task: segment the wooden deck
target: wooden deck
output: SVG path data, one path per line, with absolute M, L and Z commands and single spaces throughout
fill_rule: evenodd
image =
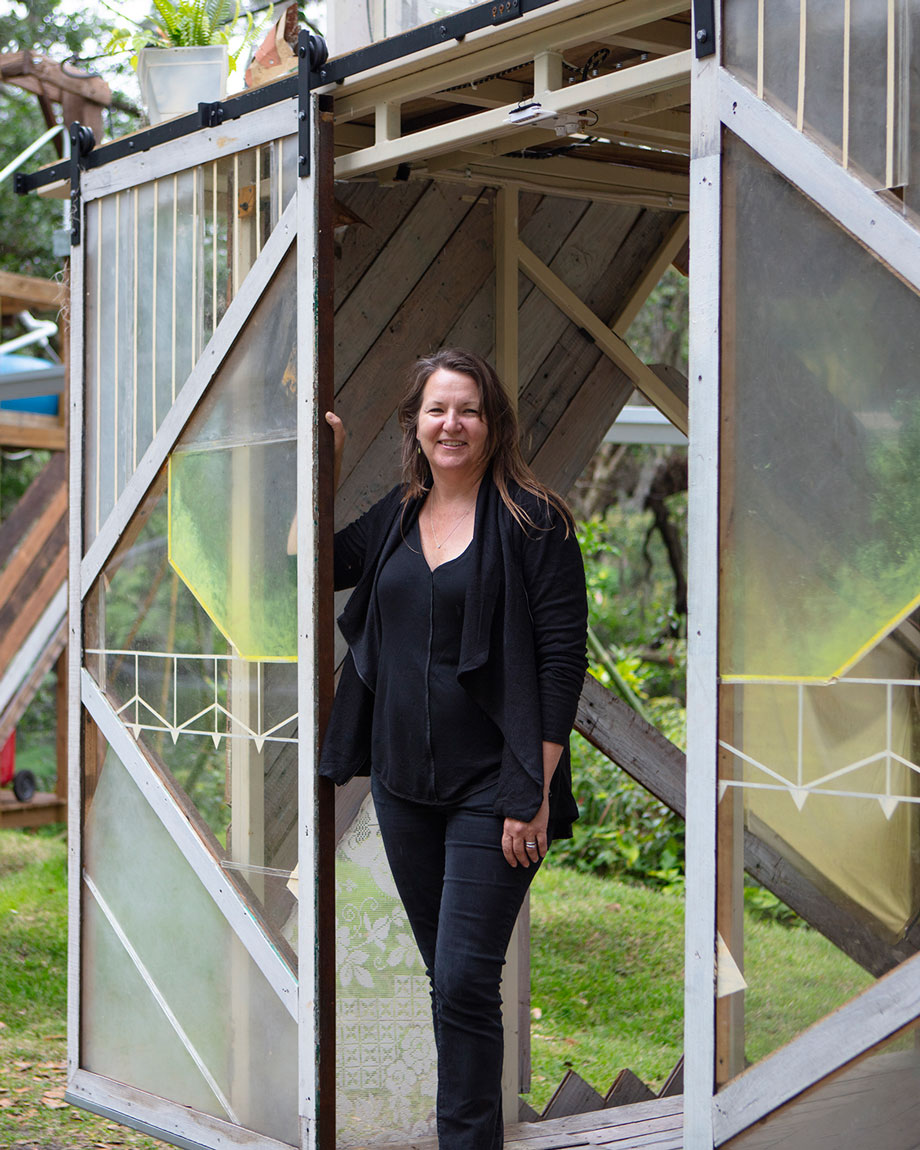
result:
M 506 1125 L 504 1150 L 580 1150 L 587 1147 L 598 1148 L 608 1147 L 612 1150 L 643 1150 L 648 1147 L 657 1150 L 683 1150 L 682 1127 L 683 1117 L 682 1096 L 676 1096 L 580 1114 L 558 1119 Z M 437 1138 L 424 1138 L 405 1143 L 386 1143 L 386 1150 L 437 1150 Z M 371 1147 L 351 1148 L 359 1150 L 383 1150 L 383 1143 Z

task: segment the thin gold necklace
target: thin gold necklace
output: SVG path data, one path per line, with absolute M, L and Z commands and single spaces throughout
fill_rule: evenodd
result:
M 472 510 L 472 507 L 468 507 L 454 524 L 441 542 L 438 541 L 437 535 L 434 526 L 434 515 L 432 507 L 429 516 L 429 525 L 432 536 L 435 543 L 436 549 L 440 550 L 450 537 Z

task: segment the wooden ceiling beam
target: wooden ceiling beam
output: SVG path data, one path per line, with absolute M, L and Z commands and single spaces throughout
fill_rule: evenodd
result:
M 540 52 L 561 51 L 629 30 L 653 17 L 664 17 L 686 11 L 687 0 L 622 0 L 614 4 L 600 0 L 559 0 L 527 17 L 469 35 L 464 40 L 408 57 L 394 65 L 373 69 L 328 90 L 335 98 L 336 123 L 371 115 L 379 102 L 403 103 L 413 99 L 433 96 L 449 87 L 469 84 L 471 76 L 492 76 L 513 67 L 531 63 Z
M 521 127 L 507 120 L 515 105 L 508 106 L 486 110 L 456 121 L 419 131 L 395 140 L 379 140 L 374 146 L 336 159 L 336 177 L 347 178 L 390 167 L 395 164 L 417 162 L 487 141 L 514 134 Z M 560 115 L 571 114 L 585 108 L 598 109 L 618 99 L 638 97 L 686 84 L 689 77 L 691 53 L 687 51 L 641 64 L 555 91 L 545 92 L 540 100 L 545 108 Z
M 601 38 L 602 42 L 611 46 L 655 54 L 666 54 L 687 49 L 691 46 L 691 26 L 664 19 Z

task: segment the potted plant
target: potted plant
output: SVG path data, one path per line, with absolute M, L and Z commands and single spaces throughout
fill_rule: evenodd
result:
M 240 0 L 152 0 L 153 11 L 149 19 L 139 24 L 129 20 L 135 30 L 119 29 L 114 32 L 107 46 L 108 52 L 133 51 L 132 62 L 137 70 L 142 96 L 151 124 L 195 110 L 200 102 L 215 102 L 226 95 L 228 73 L 256 40 L 261 28 L 256 28 L 251 13 L 245 13 L 242 40 L 235 52 L 230 53 L 230 40 L 241 15 Z

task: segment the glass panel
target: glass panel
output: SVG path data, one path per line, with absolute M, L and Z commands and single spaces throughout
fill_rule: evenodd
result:
M 248 322 L 246 336 L 238 341 L 169 464 L 169 560 L 219 629 L 245 659 L 296 659 L 296 563 L 287 553 L 288 532 L 294 516 L 296 497 L 296 375 L 295 370 L 296 300 L 295 259 L 290 253 Z
M 742 968 L 745 945 L 741 913 L 742 835 L 751 831 L 829 900 L 827 922 L 839 906 L 838 946 L 847 951 L 846 923 L 856 919 L 875 935 L 880 955 L 903 935 L 920 910 L 918 831 L 920 744 L 916 700 L 920 679 L 920 631 L 914 617 L 920 598 L 915 461 L 920 443 L 920 380 L 915 369 L 920 346 L 920 299 L 741 142 L 726 132 L 723 156 L 723 324 L 721 469 L 719 929 L 737 965 Z M 734 1055 L 722 1054 L 734 1074 L 754 1052 L 765 1053 L 755 1011 L 744 1025 L 743 1001 L 765 993 L 746 969 L 751 992 L 719 1000 L 725 1032 L 731 1032 Z M 839 971 L 825 974 L 833 993 L 820 1004 L 828 1011 L 859 989 L 861 976 L 842 957 Z
M 876 188 L 899 188 L 913 178 L 916 126 L 910 111 L 920 98 L 916 62 L 920 42 L 910 32 L 920 18 L 919 0 L 847 0 L 724 0 L 726 66 L 791 121 L 819 139 L 823 147 Z M 913 208 L 916 192 L 911 190 L 904 197 Z
M 756 89 L 758 76 L 758 16 L 760 0 L 724 0 L 723 29 L 723 57 L 725 65 L 749 86 Z
M 914 465 L 920 443 L 920 386 L 915 368 L 920 352 L 920 299 L 742 144 L 729 136 L 725 188 L 726 233 L 725 288 L 732 301 L 724 371 L 731 386 L 724 427 L 732 463 L 723 492 L 725 562 L 720 659 L 722 675 L 828 681 L 845 673 L 920 603 L 920 546 L 915 528 L 920 512 Z
M 823 1081 L 724 1145 L 727 1150 L 764 1150 L 781 1146 L 785 1150 L 861 1150 L 868 1145 L 880 1150 L 909 1150 L 917 1144 L 917 1128 L 920 1121 L 920 1051 L 918 1027 L 914 1024 L 874 1050 Z
M 85 524 L 86 547 L 91 543 L 137 465 L 295 189 L 296 182 L 281 164 L 296 161 L 296 144 L 277 141 L 94 201 L 88 205 L 86 306 L 87 415 L 94 421 L 87 426 Z
M 297 853 L 296 561 L 286 553 L 296 498 L 294 341 L 296 318 L 296 257 L 292 252 L 282 264 L 215 379 L 164 472 L 154 484 L 86 602 L 86 665 L 155 767 L 187 810 L 213 853 L 278 935 L 278 945 L 293 966 L 296 959 L 284 942 L 295 900 L 288 886 Z
M 388 866 L 372 802 L 368 795 L 336 852 L 337 1070 L 337 1145 L 360 1146 L 401 1135 L 403 1140 L 435 1133 L 436 1063 L 428 979 Z
M 261 974 L 113 751 L 94 744 L 99 735 L 90 727 L 86 757 L 103 765 L 88 782 L 84 819 L 84 835 L 82 1061 L 87 1069 L 289 1143 L 298 1142 L 297 1089 L 297 1035 L 295 1022 Z

